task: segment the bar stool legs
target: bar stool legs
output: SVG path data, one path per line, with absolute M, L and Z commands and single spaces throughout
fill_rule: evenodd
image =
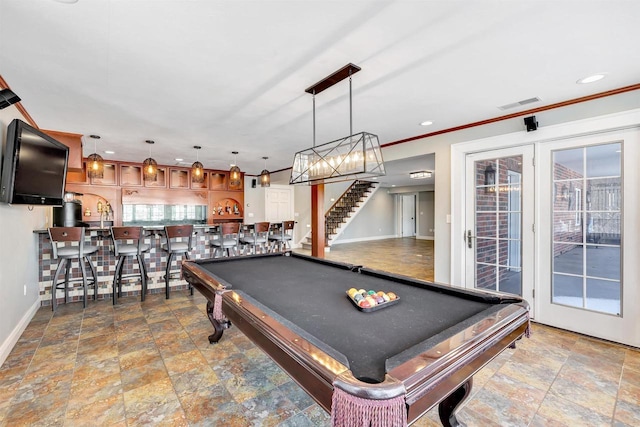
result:
M 177 252 L 170 252 L 168 255 L 167 265 L 165 273 L 166 299 L 170 299 L 170 286 L 169 284 L 170 280 L 171 264 Z M 188 252 L 183 252 L 184 257 L 188 260 L 190 259 Z M 193 287 L 189 283 L 190 294 L 192 295 L 194 294 Z
M 65 304 L 69 302 L 69 289 L 70 273 L 72 265 L 72 258 L 61 258 L 56 269 L 52 282 L 52 310 L 55 311 L 58 305 L 56 295 L 59 289 L 64 291 Z M 78 261 L 81 270 L 83 286 L 83 308 L 86 308 L 88 296 L 88 287 L 92 282 L 94 289 L 94 293 L 93 300 L 97 300 L 98 293 L 97 278 L 97 272 L 93 264 L 88 257 L 84 257 Z M 87 280 L 85 262 L 89 264 L 93 280 L 90 284 Z M 65 270 L 63 282 L 58 283 L 57 280 L 64 267 Z
M 113 290 L 113 305 L 117 304 L 117 298 L 122 297 L 122 277 L 125 260 L 128 255 L 120 255 L 118 258 L 118 262 L 114 273 Z M 141 301 L 145 301 L 147 290 L 147 273 L 144 261 L 144 253 L 139 255 L 135 255 L 139 266 L 141 279 Z

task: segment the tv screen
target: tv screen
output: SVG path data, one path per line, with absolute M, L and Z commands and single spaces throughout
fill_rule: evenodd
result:
M 18 119 L 14 119 L 8 127 L 6 142 L 3 155 L 0 194 L 0 201 L 12 204 L 47 205 L 62 205 L 66 177 L 68 156 L 68 147 Z

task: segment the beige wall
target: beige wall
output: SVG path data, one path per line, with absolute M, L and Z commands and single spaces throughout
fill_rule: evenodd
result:
M 47 220 L 50 216 L 51 208 L 41 207 L 30 207 L 22 205 L 11 206 L 0 202 L 0 359 L 0 364 L 4 361 L 40 305 L 38 278 L 37 234 L 32 233 L 34 229 L 44 228 Z M 14 105 L 0 110 L 0 136 L 4 148 L 7 127 L 14 118 L 23 118 Z

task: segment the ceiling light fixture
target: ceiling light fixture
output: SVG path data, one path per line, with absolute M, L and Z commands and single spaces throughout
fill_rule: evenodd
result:
M 262 157 L 264 160 L 264 168 L 261 173 L 260 176 L 260 181 L 261 187 L 270 187 L 270 174 L 266 167 L 266 161 L 269 157 Z
M 352 104 L 352 75 L 362 69 L 350 63 L 304 91 L 313 95 L 313 147 L 300 151 L 295 154 L 291 173 L 290 184 L 298 184 L 302 183 L 315 184 L 335 182 L 354 179 L 363 179 L 385 175 L 385 169 L 378 137 L 370 133 L 364 132 L 353 135 Z M 316 146 L 315 96 L 319 93 L 348 77 L 349 79 L 349 104 L 350 132 L 349 136 Z
M 424 121 L 419 124 L 422 126 L 429 126 L 433 124 L 433 121 L 427 120 L 428 121 Z
M 598 73 L 587 77 L 585 77 L 576 81 L 577 84 L 587 84 L 595 82 L 605 78 L 605 77 L 607 73 Z
M 104 176 L 104 160 L 97 152 L 97 141 L 101 137 L 98 135 L 92 135 L 94 134 L 88 136 L 94 140 L 94 153 L 90 154 L 87 159 L 88 177 L 92 179 L 102 179 Z
M 230 171 L 230 180 L 229 185 L 232 187 L 239 187 L 241 184 L 241 171 L 239 167 L 237 165 L 237 156 L 238 152 L 233 150 L 232 154 L 234 154 L 234 162 L 231 166 Z
M 155 142 L 152 140 L 148 140 L 144 141 L 149 145 L 149 157 L 144 160 L 143 165 L 143 177 L 144 181 L 157 181 L 157 164 L 156 160 L 151 157 L 151 147 Z
M 409 175 L 411 179 L 427 179 L 432 177 L 432 172 L 430 171 L 418 171 L 414 172 L 411 172 Z
M 115 154 L 115 151 L 111 150 L 105 150 L 104 153 L 107 154 Z
M 201 148 L 202 147 L 197 145 L 192 147 L 197 150 L 197 161 L 192 164 L 191 169 L 191 181 L 194 183 L 203 183 L 205 178 L 204 173 L 204 168 L 203 164 L 199 161 L 199 157 L 198 153 Z

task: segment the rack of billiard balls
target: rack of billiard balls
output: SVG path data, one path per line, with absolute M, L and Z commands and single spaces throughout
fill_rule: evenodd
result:
M 369 290 L 351 288 L 347 291 L 347 295 L 352 302 L 359 310 L 367 312 L 373 311 L 393 305 L 399 301 L 399 297 L 393 292 L 389 292 Z

